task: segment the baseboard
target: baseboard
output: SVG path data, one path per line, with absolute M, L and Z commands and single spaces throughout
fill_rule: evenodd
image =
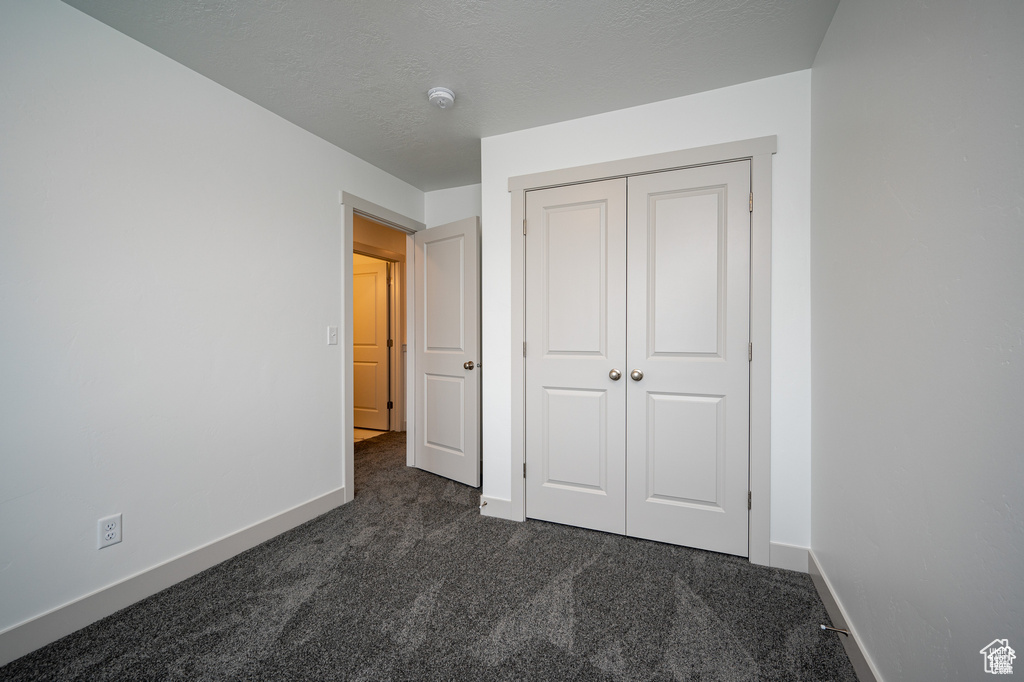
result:
M 860 682 L 882 682 L 882 678 L 864 649 L 854 627 L 850 624 L 845 611 L 835 594 L 830 582 L 822 570 L 815 557 L 813 551 L 808 551 L 808 572 L 822 601 L 829 615 L 833 627 L 849 630 L 849 637 L 838 633 L 830 633 L 839 638 L 843 645 Z
M 490 497 L 481 495 L 481 515 L 512 520 L 512 505 L 511 500 Z
M 209 568 L 341 505 L 345 499 L 345 487 L 336 490 L 130 577 L 0 632 L 0 667 L 18 658 Z
M 808 569 L 808 558 L 809 548 L 782 543 L 771 542 L 769 546 L 769 566 L 779 568 L 806 573 Z

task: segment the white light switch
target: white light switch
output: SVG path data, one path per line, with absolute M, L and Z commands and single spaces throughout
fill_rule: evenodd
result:
M 338 345 L 338 327 L 330 326 L 328 329 L 327 341 L 328 345 Z

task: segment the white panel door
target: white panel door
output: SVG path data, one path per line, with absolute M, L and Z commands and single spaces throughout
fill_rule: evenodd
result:
M 526 192 L 526 510 L 529 517 L 745 556 L 748 552 L 749 306 L 750 239 L 749 162 L 745 161 Z
M 744 556 L 748 555 L 749 289 L 750 255 L 749 162 L 744 161 L 628 178 L 628 318 L 627 365 L 632 377 L 627 382 L 627 535 Z
M 534 518 L 624 534 L 625 381 L 610 378 L 612 369 L 624 374 L 626 355 L 625 312 L 625 180 L 621 179 L 527 192 L 526 285 L 526 444 L 527 515 Z
M 480 486 L 480 331 L 479 218 L 471 218 L 415 233 L 416 321 L 415 463 L 417 467 L 474 487 Z
M 358 254 L 353 254 L 353 343 L 354 427 L 359 428 L 385 430 L 389 429 L 389 375 L 387 262 Z

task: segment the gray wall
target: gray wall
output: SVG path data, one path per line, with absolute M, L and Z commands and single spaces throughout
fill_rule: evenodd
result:
M 510 242 L 513 229 L 508 179 L 515 176 L 773 135 L 777 136 L 779 152 L 773 158 L 772 201 L 772 288 L 771 541 L 806 548 L 810 537 L 809 429 L 810 387 L 809 197 L 807 191 L 810 174 L 810 72 L 805 70 L 702 93 L 510 133 L 482 138 L 482 194 L 483 352 L 489 367 L 483 382 L 484 496 L 506 500 L 512 496 L 511 409 L 511 265 Z
M 1024 656 L 1024 275 L 1024 3 L 948 0 L 926 3 L 842 0 L 812 69 L 812 549 L 884 679 L 983 679 L 981 647 L 1004 636 Z
M 420 219 L 423 193 L 56 0 L 0 1 L 0 632 L 329 493 L 342 487 L 342 368 L 339 347 L 325 345 L 326 327 L 342 324 L 340 189 Z M 98 518 L 124 513 L 124 542 L 96 550 Z

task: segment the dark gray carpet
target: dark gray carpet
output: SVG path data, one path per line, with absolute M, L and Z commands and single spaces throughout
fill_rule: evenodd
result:
M 807 575 L 751 565 L 744 559 L 533 521 L 519 523 L 479 516 L 479 491 L 405 466 L 404 434 L 387 434 L 356 444 L 356 500 L 0 669 L 0 680 L 765 680 L 856 680 L 837 636 L 817 629 L 828 617 Z

